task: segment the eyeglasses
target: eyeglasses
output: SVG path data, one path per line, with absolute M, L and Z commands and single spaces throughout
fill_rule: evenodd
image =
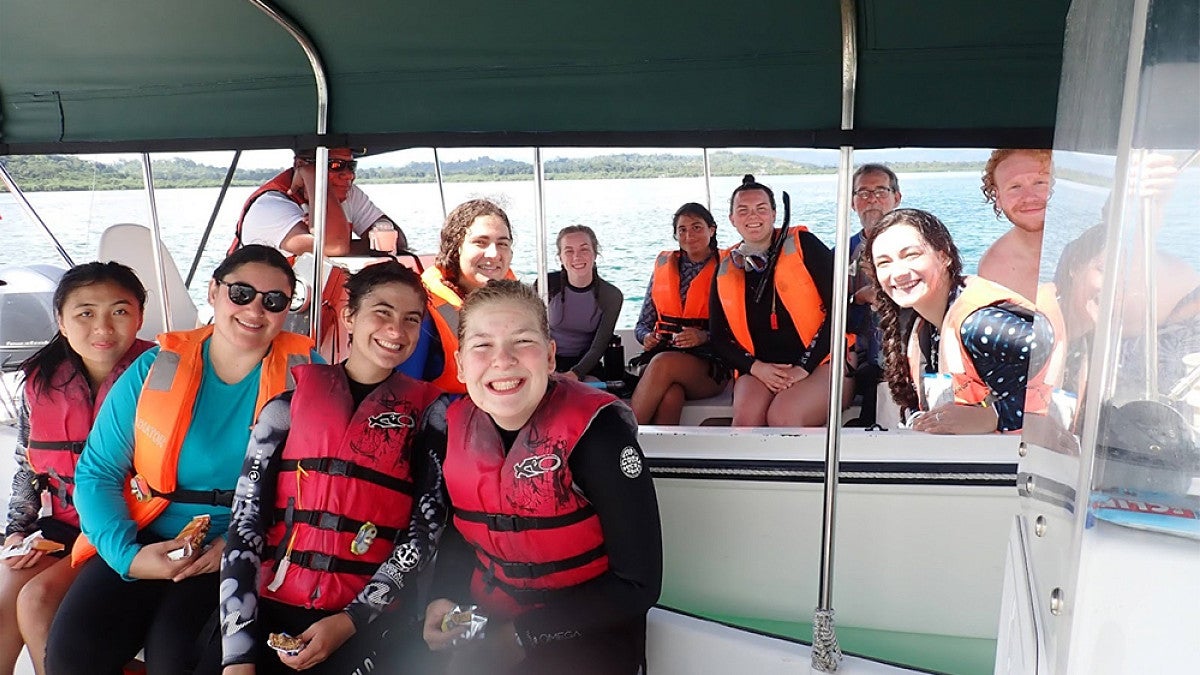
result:
M 356 171 L 357 164 L 357 160 L 337 159 L 328 159 L 328 170 L 333 173 L 350 172 L 352 173 Z M 303 161 L 307 164 L 313 164 L 316 162 L 310 158 Z
M 768 256 L 764 253 L 753 253 L 747 254 L 743 252 L 739 246 L 730 250 L 731 263 L 739 269 L 752 271 L 758 273 L 762 272 L 766 269 L 768 261 Z
M 263 295 L 262 304 L 264 309 L 273 313 L 280 313 L 287 309 L 291 301 L 291 297 L 285 293 L 277 290 L 269 291 L 260 291 L 248 284 L 241 282 L 227 282 L 223 280 L 216 280 L 217 285 L 227 285 L 229 300 L 237 305 L 242 306 L 249 305 L 257 295 Z
M 858 199 L 865 200 L 872 198 L 878 200 L 882 200 L 895 191 L 889 187 L 878 187 L 873 189 L 863 188 L 854 191 L 853 196 Z

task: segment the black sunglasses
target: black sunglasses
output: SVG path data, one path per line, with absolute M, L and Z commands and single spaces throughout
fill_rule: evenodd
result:
M 230 301 L 237 305 L 242 306 L 250 304 L 257 295 L 263 295 L 262 304 L 265 310 L 274 313 L 280 313 L 287 309 L 291 301 L 291 297 L 285 293 L 277 290 L 269 291 L 260 291 L 245 282 L 228 282 L 217 279 L 216 284 L 227 286 Z
M 333 173 L 348 172 L 356 172 L 357 160 L 337 159 L 328 159 L 328 170 Z M 304 159 L 305 164 L 313 164 L 316 162 L 312 159 Z

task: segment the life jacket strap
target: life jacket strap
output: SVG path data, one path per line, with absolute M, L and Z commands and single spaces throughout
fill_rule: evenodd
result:
M 484 512 L 459 510 L 455 512 L 455 516 L 469 522 L 485 524 L 490 531 L 503 532 L 516 532 L 530 530 L 539 530 L 552 529 L 569 526 L 583 521 L 594 515 L 595 511 L 590 504 L 571 513 L 557 516 L 543 517 L 510 515 L 506 514 L 492 514 Z
M 343 573 L 371 577 L 377 570 L 380 564 L 344 559 L 323 553 L 310 551 L 293 551 L 288 557 L 292 564 L 319 571 L 334 573 Z
M 412 495 L 414 491 L 413 483 L 360 465 L 348 460 L 337 458 L 309 458 L 300 460 L 285 460 L 280 463 L 280 471 L 286 472 L 300 469 L 322 473 L 333 476 L 342 476 L 365 481 L 393 491 L 408 495 Z
M 77 455 L 82 453 L 85 445 L 85 441 L 51 441 L 31 440 L 25 445 L 28 449 L 52 451 L 67 451 Z
M 293 523 L 302 523 L 319 529 L 342 532 L 357 533 L 366 525 L 366 521 L 355 520 L 341 515 L 325 511 L 303 510 L 275 508 L 275 516 L 278 521 L 288 523 L 289 527 Z M 397 528 L 374 525 L 377 531 L 377 537 L 394 542 L 399 533 Z
M 487 562 L 480 561 L 486 569 L 489 567 L 502 569 L 507 577 L 513 579 L 534 579 L 579 567 L 605 556 L 605 547 L 601 545 L 582 553 L 565 559 L 543 563 L 528 563 L 504 561 L 496 558 L 481 549 L 477 549 L 484 556 L 488 558 Z

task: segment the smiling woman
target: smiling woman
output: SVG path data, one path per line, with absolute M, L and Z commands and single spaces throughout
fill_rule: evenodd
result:
M 555 370 L 570 379 L 601 379 L 600 360 L 612 336 L 623 302 L 623 294 L 616 286 L 601 278 L 596 269 L 595 261 L 600 252 L 600 244 L 593 229 L 584 225 L 570 225 L 559 231 L 556 241 L 561 268 L 547 277 L 550 333 L 556 344 L 556 359 Z

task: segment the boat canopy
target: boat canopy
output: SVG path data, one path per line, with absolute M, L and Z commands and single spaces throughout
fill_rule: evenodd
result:
M 1050 147 L 1052 140 L 1068 0 L 923 0 L 919 2 L 857 1 L 858 89 L 854 130 L 840 130 L 842 45 L 838 0 L 763 0 L 751 4 L 706 0 L 684 3 L 457 0 L 441 2 L 279 0 L 276 5 L 309 35 L 327 68 L 330 98 L 327 144 L 367 148 L 371 153 L 407 147 L 500 146 L 879 147 L 902 146 Z M 315 146 L 316 88 L 308 60 L 291 37 L 257 8 L 242 0 L 105 0 L 0 0 L 0 154 L 248 149 Z

